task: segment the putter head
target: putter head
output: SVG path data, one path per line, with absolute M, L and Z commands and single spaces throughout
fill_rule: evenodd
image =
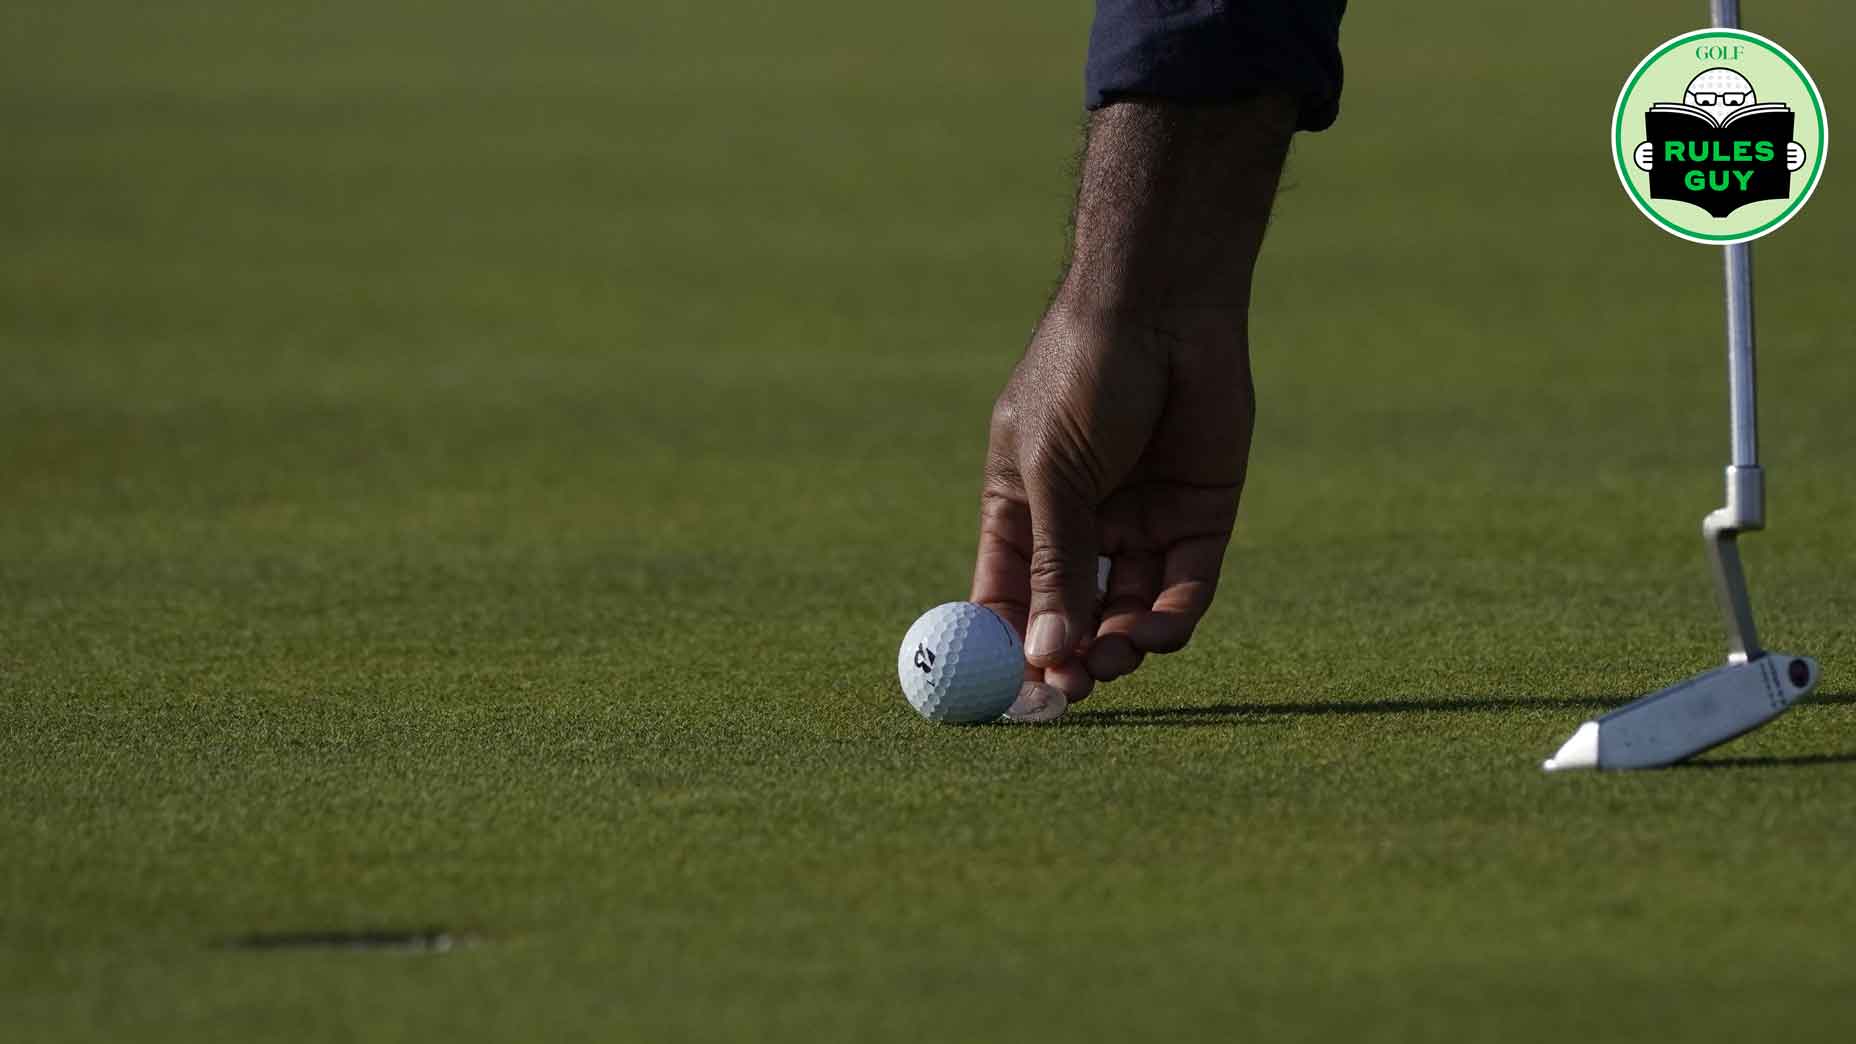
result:
M 1661 690 L 1584 724 L 1542 766 L 1547 771 L 1578 769 L 1633 769 L 1659 767 L 1678 762 L 1736 737 L 1770 721 L 1814 689 L 1820 677 L 1818 664 L 1810 658 L 1781 652 L 1766 652 L 1755 658 L 1711 670 Z

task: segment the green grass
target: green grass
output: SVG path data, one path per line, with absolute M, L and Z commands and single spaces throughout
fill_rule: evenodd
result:
M 1767 637 L 1825 662 L 1820 697 L 1697 767 L 1630 777 L 1544 778 L 1536 762 L 1584 716 L 1712 664 L 1721 652 L 1696 525 L 1717 499 L 1725 449 L 1717 252 L 1669 239 L 1630 208 L 1604 150 L 1614 91 L 1643 52 L 1702 19 L 1696 2 L 1486 11 L 1484 4 L 1357 5 L 1346 26 L 1350 84 L 1340 125 L 1299 143 L 1259 278 L 1253 329 L 1262 408 L 1252 480 L 1219 604 L 1193 647 L 1107 689 L 1058 727 L 941 729 L 918 722 L 894 692 L 892 645 L 920 608 L 964 593 L 986 413 L 1059 264 L 1088 4 L 327 3 L 294 13 L 216 1 L 155 7 L 97 1 L 9 5 L 0 32 L 0 1038 L 13 1039 L 1523 1040 L 1831 1039 L 1856 1018 L 1856 829 L 1856 612 L 1847 196 L 1835 157 L 1809 210 L 1758 248 L 1771 530 L 1747 545 Z M 468 937 L 447 955 L 231 952 L 215 944 L 250 932 L 429 927 Z M 1834 112 L 1852 80 L 1836 53 L 1856 24 L 1842 4 L 1816 0 L 1748 11 L 1813 68 Z

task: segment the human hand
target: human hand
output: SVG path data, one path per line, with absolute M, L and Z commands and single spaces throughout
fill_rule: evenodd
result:
M 980 539 L 971 599 L 997 611 L 1025 636 L 1028 671 L 1012 716 L 1022 720 L 1050 720 L 1090 694 L 1094 684 L 1132 672 L 1148 654 L 1183 648 L 1212 601 L 1245 476 L 1254 404 L 1247 358 L 1239 345 L 1184 342 L 1164 331 L 1122 327 L 1052 309 L 995 405 L 982 497 Z M 1110 560 L 1106 593 L 1097 598 L 1097 555 Z

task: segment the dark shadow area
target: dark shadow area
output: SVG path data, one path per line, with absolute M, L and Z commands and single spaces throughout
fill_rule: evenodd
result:
M 1840 764 L 1856 764 L 1856 752 L 1835 754 L 1822 754 L 1787 756 L 1736 756 L 1717 757 L 1682 763 L 1672 767 L 1680 769 L 1726 769 L 1768 767 L 1801 767 Z
M 360 950 L 438 953 L 449 950 L 460 941 L 449 932 L 437 929 L 416 931 L 365 930 L 361 931 L 313 931 L 251 934 L 220 941 L 216 946 L 226 949 L 253 951 L 316 950 L 356 951 Z
M 1523 709 L 1565 709 L 1601 712 L 1623 705 L 1632 697 L 1483 697 L 1302 701 L 1267 701 L 1159 708 L 1124 708 L 1104 707 L 1098 710 L 1086 704 L 1064 720 L 1066 726 L 1212 725 L 1247 718 L 1324 715 L 1384 715 L 1414 713 L 1486 713 Z
M 1087 703 L 1062 720 L 1065 727 L 1168 727 L 1230 724 L 1244 720 L 1283 716 L 1354 715 L 1386 715 L 1416 713 L 1486 713 L 1531 709 L 1580 710 L 1596 715 L 1621 707 L 1642 694 L 1578 697 L 1426 697 L 1355 700 L 1229 702 L 1192 706 L 1133 708 L 1100 707 Z M 1798 703 L 1793 712 L 1816 705 L 1856 705 L 1856 692 L 1816 694 Z M 1818 761 L 1846 756 L 1817 756 Z M 1729 758 L 1707 764 L 1734 763 Z

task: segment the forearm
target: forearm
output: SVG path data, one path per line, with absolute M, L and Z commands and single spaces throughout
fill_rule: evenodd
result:
M 1267 94 L 1232 103 L 1205 106 L 1133 99 L 1106 106 L 1092 116 L 1079 182 L 1071 256 L 1052 309 L 1079 321 L 1153 329 L 1181 338 L 1241 336 L 1253 271 L 1296 122 L 1296 107 L 1287 96 Z

